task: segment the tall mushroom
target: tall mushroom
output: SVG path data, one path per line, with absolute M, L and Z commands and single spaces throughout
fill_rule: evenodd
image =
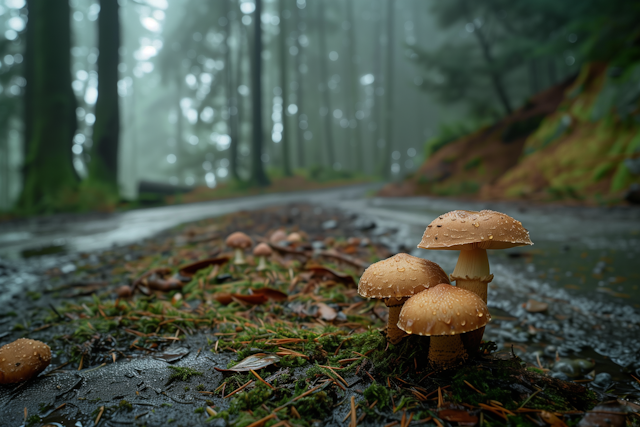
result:
M 271 247 L 267 244 L 263 242 L 255 247 L 253 251 L 254 257 L 259 257 L 259 264 L 257 268 L 258 271 L 261 271 L 267 268 L 266 263 L 266 258 L 272 255 L 272 251 Z
M 410 297 L 430 287 L 440 283 L 449 283 L 449 278 L 440 266 L 430 261 L 403 253 L 399 253 L 385 260 L 380 261 L 368 267 L 361 277 L 358 286 L 358 292 L 362 297 L 383 299 L 389 310 L 387 333 L 389 341 L 393 344 L 399 343 L 406 334 L 397 327 L 398 317 L 403 304 Z
M 457 287 L 475 292 L 487 303 L 487 285 L 493 278 L 490 269 L 486 249 L 505 249 L 513 247 L 533 244 L 530 239 L 528 231 L 523 227 L 521 222 L 505 214 L 488 210 L 477 211 L 456 210 L 440 216 L 431 222 L 427 227 L 418 248 L 441 250 L 460 250 L 460 254 L 454 270 L 450 277 L 451 281 L 455 281 Z M 479 346 L 485 328 L 481 328 L 475 333 L 471 335 Z
M 453 366 L 467 359 L 471 353 L 475 353 L 478 348 L 470 348 L 476 343 L 468 343 L 463 334 L 467 335 L 471 332 L 484 327 L 490 320 L 490 314 L 486 305 L 479 296 L 470 291 L 446 284 L 440 284 L 417 294 L 409 299 L 404 305 L 399 316 L 398 327 L 409 334 L 416 334 L 431 337 L 428 356 L 429 361 L 434 367 L 445 368 Z
M 234 250 L 235 256 L 234 260 L 234 264 L 240 265 L 242 264 L 246 264 L 246 261 L 244 257 L 244 250 L 252 246 L 253 242 L 249 236 L 242 232 L 235 232 L 227 237 L 226 241 L 226 245 Z

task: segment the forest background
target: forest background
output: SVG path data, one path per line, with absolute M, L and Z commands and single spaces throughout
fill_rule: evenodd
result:
M 571 2 L 483 0 L 214 0 L 4 0 L 0 5 L 0 209 L 15 215 L 84 210 L 103 210 L 166 202 L 165 195 L 189 191 L 191 195 L 169 198 L 169 202 L 197 200 L 246 192 L 250 188 L 305 188 L 312 182 L 395 181 L 382 192 L 387 195 L 437 194 L 536 200 L 566 200 L 605 203 L 632 202 L 638 185 L 640 142 L 640 5 L 632 0 Z

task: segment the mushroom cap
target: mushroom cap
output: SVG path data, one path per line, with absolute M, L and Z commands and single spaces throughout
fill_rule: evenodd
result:
M 270 256 L 273 252 L 270 246 L 266 243 L 262 242 L 255 247 L 253 251 L 253 255 L 258 257 L 263 256 Z
M 253 242 L 249 236 L 242 232 L 235 232 L 227 236 L 226 243 L 227 247 L 244 249 L 248 248 L 252 246 Z
M 0 384 L 7 384 L 25 381 L 37 375 L 41 372 L 49 365 L 51 358 L 51 351 L 48 345 L 40 341 L 30 339 L 20 338 L 13 342 L 5 345 L 0 348 Z
M 291 232 L 286 238 L 287 241 L 293 243 L 298 243 L 302 241 L 303 240 L 301 235 L 297 232 Z
M 439 216 L 428 225 L 417 248 L 428 249 L 452 250 L 489 249 L 504 249 L 513 247 L 533 244 L 530 239 L 528 231 L 523 227 L 521 222 L 505 214 L 489 210 L 476 211 L 456 210 Z
M 269 239 L 270 242 L 274 244 L 287 239 L 287 235 L 285 231 L 281 229 L 278 229 L 272 233 Z
M 454 335 L 469 332 L 483 327 L 490 321 L 491 317 L 487 306 L 481 298 L 473 292 L 444 283 L 435 286 L 412 297 L 404 303 L 397 326 L 407 333 L 427 336 Z
M 412 296 L 439 283 L 449 283 L 449 277 L 439 265 L 430 261 L 403 253 L 399 253 L 389 258 L 373 264 L 367 268 L 361 277 L 358 286 L 358 292 L 361 296 L 369 298 L 403 298 Z

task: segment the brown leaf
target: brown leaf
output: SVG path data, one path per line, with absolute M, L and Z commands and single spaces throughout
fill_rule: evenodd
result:
M 529 299 L 526 304 L 522 304 L 525 309 L 525 310 L 531 313 L 535 313 L 544 312 L 548 310 L 548 304 L 544 302 L 540 302 L 532 299 Z
M 254 295 L 263 295 L 271 300 L 278 301 L 285 301 L 288 299 L 288 295 L 276 289 L 271 288 L 267 287 L 263 287 L 265 288 L 251 289 L 250 288 L 250 292 Z
M 553 427 L 567 427 L 566 423 L 552 413 L 547 411 L 540 411 L 540 416 L 545 422 Z
M 150 289 L 157 290 L 165 292 L 173 290 L 178 290 L 182 289 L 183 283 L 178 279 L 174 277 L 170 277 L 166 279 L 164 279 L 159 276 L 154 274 L 147 279 L 146 284 Z
M 595 407 L 590 411 L 587 412 L 583 419 L 579 422 L 578 427 L 625 427 L 627 423 L 626 422 L 627 414 L 629 407 L 626 405 L 622 405 L 617 402 L 615 402 L 608 404 L 602 404 Z
M 233 297 L 231 293 L 215 293 L 213 296 L 217 301 L 224 305 L 228 305 L 229 304 L 233 301 Z
M 444 420 L 452 422 L 456 422 L 462 425 L 467 425 L 472 426 L 478 424 L 478 417 L 474 415 L 469 414 L 467 411 L 458 409 L 446 409 L 438 411 L 438 417 Z
M 247 357 L 237 364 L 231 368 L 225 369 L 214 367 L 217 371 L 224 372 L 247 372 L 251 370 L 256 370 L 264 368 L 279 361 L 280 357 L 276 355 L 271 354 L 271 355 L 263 353 L 258 353 Z
M 179 271 L 180 275 L 187 277 L 191 277 L 196 274 L 199 270 L 204 269 L 210 266 L 215 265 L 222 265 L 229 261 L 229 257 L 223 256 L 221 257 L 211 258 L 198 261 L 180 267 Z
M 182 358 L 189 353 L 188 349 L 183 347 L 171 348 L 171 347 L 160 353 L 155 353 L 152 357 L 156 359 L 164 360 L 167 362 L 173 362 L 178 360 Z
M 355 281 L 351 275 L 342 272 L 323 266 L 314 264 L 305 267 L 305 269 L 313 272 L 314 276 L 323 277 L 328 277 L 335 280 L 339 281 L 348 285 L 352 284 L 355 285 Z
M 249 304 L 257 305 L 262 304 L 268 301 L 268 297 L 264 294 L 252 295 L 232 294 L 233 298 Z
M 337 311 L 331 307 L 324 303 L 321 302 L 316 304 L 318 308 L 318 314 L 323 320 L 330 321 L 334 320 L 337 316 Z

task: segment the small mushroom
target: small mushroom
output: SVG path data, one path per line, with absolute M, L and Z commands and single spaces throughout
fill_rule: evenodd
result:
M 281 229 L 278 229 L 272 233 L 268 241 L 272 244 L 277 244 L 287 239 L 287 235 L 285 231 Z
M 287 236 L 286 240 L 291 243 L 299 243 L 303 240 L 301 235 L 297 232 L 292 232 Z
M 259 264 L 257 268 L 258 271 L 261 271 L 267 268 L 266 262 L 266 258 L 270 256 L 273 252 L 270 246 L 264 242 L 259 244 L 254 248 L 253 253 L 254 257 L 258 257 L 259 261 Z
M 471 332 L 483 327 L 490 321 L 491 317 L 486 304 L 477 294 L 467 290 L 447 284 L 440 284 L 417 294 L 409 299 L 404 305 L 399 316 L 398 327 L 408 333 L 431 337 L 428 356 L 429 361 L 435 368 L 448 368 L 466 360 L 470 354 L 475 353 L 478 349 L 471 347 L 476 344 L 468 341 L 466 335 Z
M 398 317 L 403 304 L 410 297 L 436 284 L 449 282 L 448 276 L 440 266 L 430 261 L 403 253 L 399 253 L 387 259 L 373 264 L 367 268 L 361 277 L 358 287 L 358 292 L 362 297 L 383 299 L 389 310 L 387 333 L 389 341 L 393 344 L 399 343 L 406 334 L 397 327 Z
M 20 382 L 28 380 L 36 376 L 40 373 L 49 365 L 51 358 L 51 351 L 48 345 L 40 341 L 30 339 L 20 338 L 13 342 L 5 345 L 0 348 L 0 384 L 7 384 Z
M 242 232 L 235 232 L 227 237 L 226 241 L 226 245 L 234 250 L 235 257 L 233 263 L 239 265 L 247 263 L 244 257 L 244 250 L 252 246 L 253 242 L 249 236 Z

